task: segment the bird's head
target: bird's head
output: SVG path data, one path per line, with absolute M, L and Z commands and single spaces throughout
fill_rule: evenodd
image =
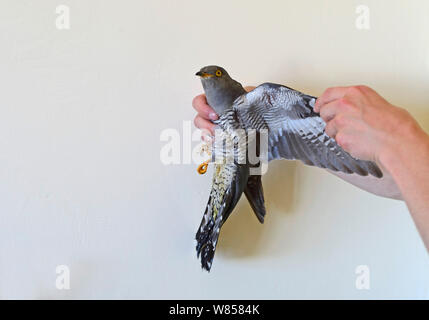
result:
M 210 84 L 214 86 L 218 86 L 224 83 L 228 82 L 232 80 L 224 68 L 218 66 L 212 65 L 210 66 L 206 66 L 200 69 L 201 70 L 196 73 L 196 75 L 200 77 L 202 83 Z
M 237 82 L 231 78 L 224 68 L 214 65 L 210 65 L 202 68 L 195 74 L 200 77 L 208 102 L 213 108 L 217 114 L 221 114 L 225 109 L 231 107 L 232 103 L 237 97 L 245 92 L 242 86 Z

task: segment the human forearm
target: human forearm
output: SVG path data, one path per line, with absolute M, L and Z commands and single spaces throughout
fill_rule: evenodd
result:
M 380 155 L 380 162 L 392 176 L 401 192 L 416 225 L 428 250 L 429 250 L 429 137 L 417 124 L 413 124 L 407 131 L 396 143 L 385 150 Z
M 314 108 L 326 122 L 325 132 L 336 140 L 338 144 L 356 158 L 373 161 L 380 165 L 383 171 L 387 171 L 392 177 L 408 207 L 427 249 L 429 249 L 429 137 L 421 128 L 413 117 L 405 110 L 391 104 L 373 90 L 365 86 L 354 86 L 352 87 L 339 87 L 327 89 L 317 101 Z

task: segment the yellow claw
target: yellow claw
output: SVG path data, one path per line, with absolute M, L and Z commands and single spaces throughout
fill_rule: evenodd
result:
M 205 174 L 207 170 L 209 161 L 206 161 L 204 162 L 198 166 L 197 171 L 200 174 Z

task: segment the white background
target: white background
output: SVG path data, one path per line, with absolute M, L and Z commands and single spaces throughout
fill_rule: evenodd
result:
M 211 168 L 206 176 L 196 174 L 196 164 L 164 165 L 160 162 L 161 132 L 168 127 L 182 131 L 183 122 L 193 119 L 192 97 L 201 92 L 201 84 L 194 75 L 203 65 L 220 64 L 245 85 L 256 85 L 267 81 L 285 84 L 313 95 L 320 95 L 326 87 L 337 85 L 368 84 L 390 101 L 409 110 L 425 128 L 429 129 L 428 93 L 429 77 L 429 3 L 425 1 L 243 1 L 60 1 L 0 0 L 0 298 L 275 298 L 427 298 L 429 290 L 429 266 L 427 254 L 404 204 L 398 201 L 379 198 L 351 186 L 322 170 L 287 161 L 272 163 L 263 179 L 268 213 L 264 225 L 259 225 L 244 197 L 224 227 L 211 273 L 202 272 L 195 255 L 193 238 L 205 208 L 211 181 Z M 368 264 L 371 272 L 371 290 L 355 289 L 355 267 Z M 55 288 L 56 265 L 68 265 L 71 273 L 71 289 L 60 291 Z M 62 4 L 70 6 L 71 30 L 57 30 L 55 8 Z M 370 30 L 357 30 L 355 8 L 362 3 L 370 7 Z

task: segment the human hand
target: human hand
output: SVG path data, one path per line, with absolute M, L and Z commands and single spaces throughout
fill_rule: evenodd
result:
M 406 110 L 392 105 L 373 90 L 365 86 L 354 86 L 350 87 L 337 87 L 327 89 L 317 100 L 313 110 L 321 115 L 326 124 L 325 132 L 334 139 L 345 150 L 356 158 L 373 161 L 383 164 L 382 158 L 405 143 L 412 143 L 415 137 L 421 130 L 418 124 Z
M 194 123 L 197 128 L 203 130 L 203 134 L 214 134 L 215 125 L 211 121 L 219 119 L 218 116 L 212 108 L 208 104 L 205 94 L 201 94 L 193 98 L 192 105 L 197 112 L 197 114 L 194 119 Z

